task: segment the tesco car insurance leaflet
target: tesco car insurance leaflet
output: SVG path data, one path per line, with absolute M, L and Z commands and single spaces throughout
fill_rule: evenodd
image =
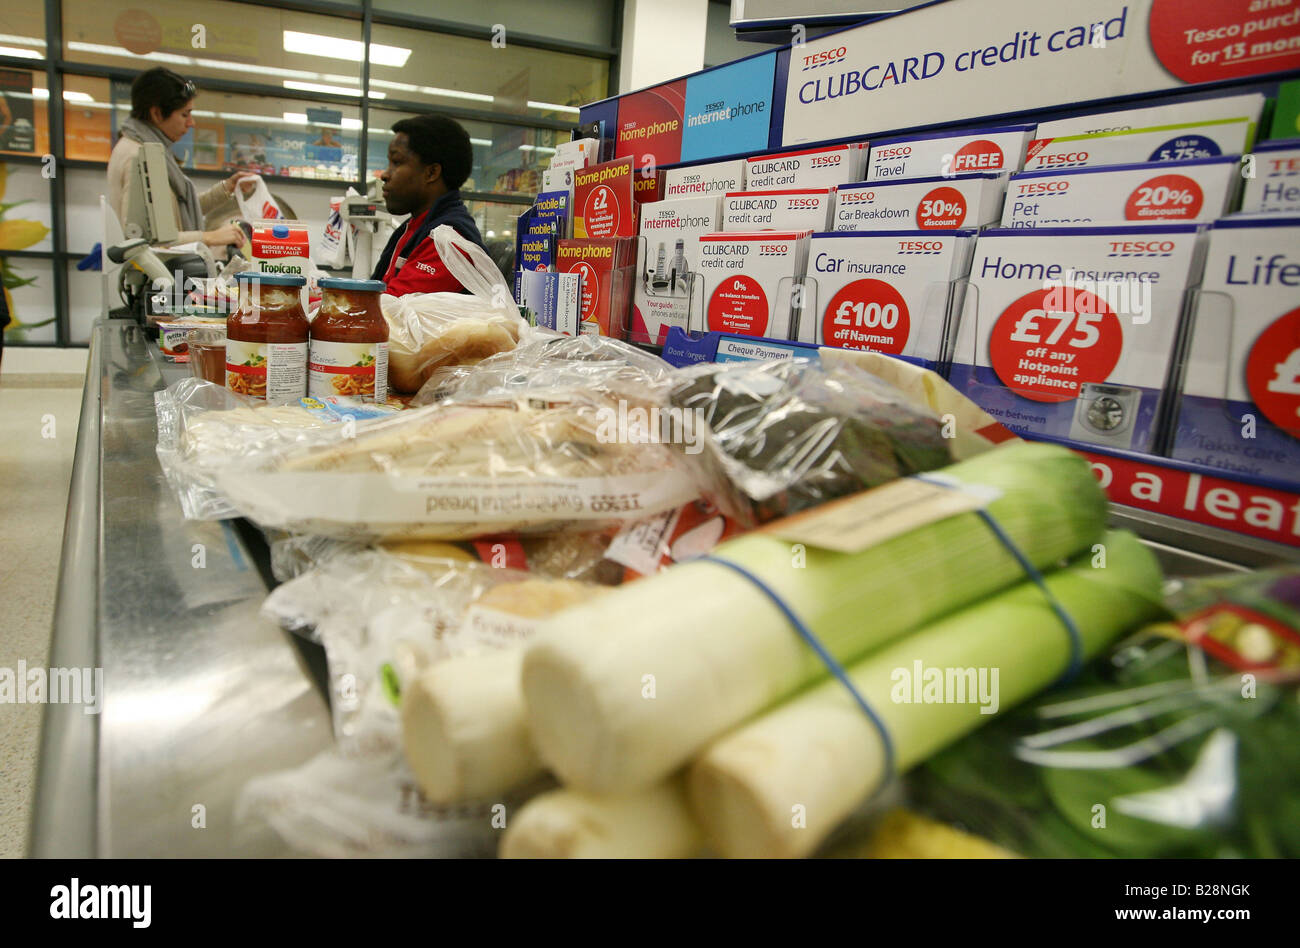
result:
M 949 376 L 951 383 L 1009 429 L 1121 449 L 1150 451 L 1189 283 L 1197 276 L 1202 245 L 1196 224 L 1052 229 L 1005 229 L 986 231 L 979 237 L 970 272 L 971 298 L 961 317 Z
M 1211 231 L 1179 411 L 1172 457 L 1229 471 L 1274 479 L 1300 486 L 1300 217 L 1266 216 L 1229 218 L 1215 223 Z
M 797 341 L 842 348 L 866 350 L 900 356 L 930 369 L 944 359 L 951 298 L 959 311 L 962 296 L 951 282 L 965 276 L 975 242 L 975 229 L 931 233 L 916 230 L 869 233 L 838 232 L 813 235 L 809 249 L 809 264 Z
M 840 186 L 837 191 L 833 230 L 841 231 L 863 231 L 908 229 L 947 230 L 981 226 L 998 221 L 1001 215 L 1007 179 L 1005 174 L 986 173 L 931 177 L 894 181 L 868 182 Z

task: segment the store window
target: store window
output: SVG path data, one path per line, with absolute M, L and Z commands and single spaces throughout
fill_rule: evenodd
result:
M 39 156 L 49 152 L 48 114 L 47 107 L 48 92 L 44 73 L 15 69 L 0 68 L 0 153 Z
M 558 130 L 457 119 L 469 134 L 474 153 L 474 167 L 470 179 L 463 187 L 463 191 L 474 192 L 526 195 L 531 198 L 540 188 L 542 171 L 546 168 L 558 142 L 569 139 L 569 134 Z M 412 114 L 371 108 L 368 153 L 368 168 L 371 175 L 380 173 L 387 165 L 387 148 L 392 136 L 390 129 L 395 122 Z
M 63 0 L 64 57 L 70 61 L 139 70 L 162 64 L 196 80 L 203 77 L 278 85 L 295 90 L 360 97 L 362 47 L 360 21 L 219 0 L 171 0 L 166 4 L 141 5 L 138 0 Z M 374 57 L 384 56 L 398 68 L 412 55 L 412 45 L 401 49 L 373 50 Z
M 375 10 L 423 17 L 492 29 L 499 25 L 504 26 L 507 45 L 512 33 L 599 46 L 609 46 L 612 40 L 615 4 L 609 0 L 548 0 L 544 4 L 531 0 L 477 0 L 473 3 L 456 5 L 447 9 L 431 7 L 427 0 L 375 0 Z
M 498 48 L 489 41 L 375 24 L 372 30 L 372 44 L 420 50 L 403 68 L 372 60 L 370 76 L 371 98 L 382 96 L 408 102 L 427 102 L 434 107 L 453 107 L 512 114 L 530 118 L 577 122 L 580 105 L 607 96 L 609 68 L 607 60 L 510 44 Z
M 8 3 L 0 8 L 0 56 L 38 60 L 46 56 L 44 4 L 35 0 L 26 2 Z

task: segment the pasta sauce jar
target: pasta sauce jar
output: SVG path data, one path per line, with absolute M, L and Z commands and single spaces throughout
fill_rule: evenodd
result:
M 384 403 L 387 399 L 388 353 L 389 328 L 381 310 L 379 297 L 385 288 L 383 281 L 323 278 L 318 281 L 323 294 L 321 305 L 311 324 L 308 394 L 313 397 L 346 396 L 369 402 Z
M 237 311 L 228 317 L 225 357 L 226 385 L 229 391 L 276 405 L 294 403 L 306 395 L 309 324 L 301 303 L 301 290 L 307 281 L 302 277 L 248 271 L 237 274 L 241 297 Z

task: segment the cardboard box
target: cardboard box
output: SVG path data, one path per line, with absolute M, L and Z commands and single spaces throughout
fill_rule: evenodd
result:
M 1198 463 L 1234 473 L 1281 481 L 1291 488 L 1300 485 L 1300 217 L 1273 215 L 1261 218 L 1233 217 L 1215 223 L 1211 230 L 1171 454 L 1175 459 Z
M 1009 429 L 1120 449 L 1150 451 L 1162 413 L 1162 399 L 1184 310 L 1186 287 L 1197 279 L 1203 248 L 1195 224 L 983 231 L 978 240 L 970 272 L 971 291 L 960 319 L 950 373 L 952 383 Z
M 920 230 L 947 230 L 982 226 L 1000 220 L 1007 179 L 1005 174 L 985 173 L 957 175 L 947 178 L 941 176 L 894 181 L 866 182 L 839 186 L 837 194 L 833 229 L 837 231 Z
M 575 239 L 605 239 L 633 236 L 638 232 L 634 194 L 634 180 L 635 170 L 633 158 L 627 157 L 574 171 L 574 218 L 573 233 Z
M 294 221 L 260 221 L 252 223 L 251 248 L 251 261 L 261 273 L 301 276 L 310 281 L 315 273 L 310 257 L 310 228 L 305 224 Z
M 719 231 L 721 199 L 715 195 L 649 203 L 642 206 L 634 298 L 628 341 L 661 345 L 672 325 L 688 330 L 691 312 L 703 312 L 704 281 L 697 277 L 701 236 Z
M 666 200 L 715 195 L 720 196 L 728 192 L 744 190 L 746 185 L 746 159 L 667 169 L 664 173 L 663 196 Z
M 1240 161 L 1235 155 L 1184 162 L 1146 163 L 1053 171 L 1026 172 L 1010 177 L 1002 220 L 1003 227 L 1031 228 L 1073 226 L 1094 223 L 1099 224 L 1210 221 L 1228 212 L 1236 197 L 1240 181 Z
M 793 287 L 804 275 L 810 232 L 771 232 L 709 234 L 700 238 L 700 272 L 705 284 L 705 329 L 749 336 L 789 339 Z
M 1300 139 L 1261 142 L 1254 150 L 1254 176 L 1246 178 L 1241 207 L 1243 213 L 1271 212 L 1300 213 Z
M 1264 102 L 1263 95 L 1252 94 L 1101 113 L 1042 123 L 1029 147 L 1024 166 L 1025 171 L 1157 161 L 1183 161 L 1223 155 L 1239 155 L 1250 149 Z
M 954 133 L 950 131 L 885 139 L 873 141 L 866 180 L 870 182 L 908 178 L 948 177 L 968 173 L 1006 173 L 1020 170 L 1030 141 L 1033 137 L 1035 126 L 1022 124 L 969 130 Z
M 624 338 L 633 284 L 636 240 L 626 238 L 603 239 L 579 239 L 558 241 L 556 255 L 556 268 L 559 273 L 574 273 L 581 277 L 580 313 L 580 333 Z
M 959 312 L 961 301 L 960 286 L 951 282 L 966 276 L 977 233 L 976 229 L 936 232 L 912 230 L 871 233 L 843 232 L 816 234 L 811 238 L 804 298 L 804 315 L 800 320 L 798 341 L 842 348 L 868 350 L 901 356 L 927 368 L 940 364 L 946 355 L 949 326 L 949 299 L 954 299 Z
M 721 230 L 729 232 L 768 230 L 799 231 L 803 230 L 822 231 L 830 230 L 835 196 L 835 188 L 823 189 L 800 189 L 733 192 L 726 194 L 723 202 Z
M 869 143 L 862 142 L 746 158 L 746 188 L 754 191 L 793 188 L 826 188 L 862 180 Z

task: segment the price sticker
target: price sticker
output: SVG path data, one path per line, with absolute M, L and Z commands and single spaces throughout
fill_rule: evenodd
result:
M 960 227 L 965 218 L 967 210 L 965 198 L 959 190 L 946 186 L 933 189 L 924 196 L 918 205 L 915 215 L 918 229 L 951 229 Z
M 1088 291 L 1066 286 L 1034 290 L 1012 303 L 997 320 L 990 338 L 991 364 L 1000 381 L 1017 394 L 1034 401 L 1054 403 L 1076 399 L 1083 384 L 1105 382 L 1117 364 L 1123 345 L 1121 323 L 1104 299 Z
M 1153 177 L 1142 183 L 1130 194 L 1125 206 L 1125 219 L 1134 221 L 1167 220 L 1193 220 L 1200 214 L 1204 201 L 1204 194 L 1199 184 L 1192 178 L 1178 174 L 1168 174 Z
M 905 349 L 910 331 L 910 316 L 906 302 L 898 290 L 888 283 L 874 279 L 861 279 L 849 283 L 833 296 L 823 313 L 822 336 L 825 345 L 848 349 L 865 350 L 900 355 Z
M 708 327 L 710 331 L 727 332 L 752 336 L 763 336 L 767 329 L 770 310 L 766 294 L 758 281 L 748 276 L 739 275 L 724 278 L 720 286 L 715 289 L 710 299 L 708 309 Z
M 1261 333 L 1254 344 L 1247 359 L 1246 370 L 1247 387 L 1252 399 L 1267 419 L 1292 437 L 1300 440 L 1300 308 L 1296 308 L 1280 317 Z

